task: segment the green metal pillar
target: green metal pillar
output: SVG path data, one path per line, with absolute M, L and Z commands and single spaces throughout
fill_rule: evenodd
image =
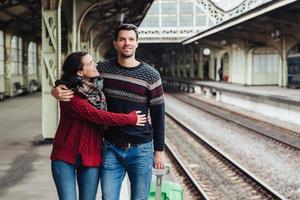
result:
M 4 36 L 4 32 L 2 31 L 0 31 L 0 99 L 1 101 L 4 97 L 5 85 L 5 75 L 4 70 L 5 72 L 4 68 L 5 66 L 4 62 L 5 64 L 5 52 L 4 43 L 5 45 Z
M 183 64 L 181 69 L 183 73 L 183 78 L 187 78 L 187 52 L 186 48 L 184 48 L 183 53 Z
M 5 41 L 5 66 L 4 70 L 5 80 L 5 95 L 8 96 L 13 96 L 12 78 L 12 74 L 11 57 L 11 45 L 12 35 L 8 33 L 5 33 L 4 39 Z
M 36 51 L 37 55 L 37 81 L 40 86 L 42 81 L 41 78 L 42 80 L 42 68 L 41 63 L 42 59 L 41 61 L 42 57 L 42 48 L 41 44 L 37 44 L 37 53 Z
M 170 65 L 171 75 L 173 77 L 175 77 L 175 73 L 176 61 L 176 52 L 172 50 L 170 55 L 171 61 L 171 67 Z
M 22 47 L 23 63 L 23 83 L 28 89 L 29 83 L 29 78 L 28 69 L 29 71 L 28 66 L 29 68 L 28 63 L 28 49 L 30 41 L 24 38 L 23 37 L 22 43 L 23 43 L 22 45 L 23 49 Z
M 56 0 L 51 0 L 47 1 L 43 1 L 42 10 L 42 70 L 42 134 L 44 139 L 53 138 L 58 124 L 58 103 L 56 99 L 51 96 L 51 90 L 54 85 L 55 80 L 59 77 L 60 73 L 61 63 L 61 15 L 60 10 L 61 4 L 61 0 L 55 1 Z
M 176 56 L 177 60 L 176 58 L 177 62 L 176 69 L 176 76 L 179 77 L 181 76 L 181 68 L 182 62 L 183 58 L 182 60 L 183 55 L 181 54 L 179 54 L 177 58 Z
M 189 65 L 190 69 L 190 78 L 194 78 L 194 50 L 192 45 L 190 48 L 190 67 Z
M 203 49 L 199 48 L 198 61 L 198 77 L 199 79 L 203 79 L 204 77 L 203 62 Z
M 287 57 L 287 46 L 286 37 L 282 37 L 282 84 L 280 86 L 286 87 L 288 84 L 288 74 Z
M 76 0 L 72 0 L 72 28 L 69 32 L 68 30 L 68 54 L 69 54 L 76 51 L 77 49 L 77 16 L 77 7 Z
M 209 60 L 209 78 L 213 80 L 215 80 L 215 61 L 214 50 L 211 50 Z
M 221 58 L 222 54 L 219 52 L 218 51 L 216 58 L 216 71 L 217 73 L 215 73 L 215 79 L 216 81 L 220 81 L 220 78 L 218 73 L 220 69 L 221 67 Z

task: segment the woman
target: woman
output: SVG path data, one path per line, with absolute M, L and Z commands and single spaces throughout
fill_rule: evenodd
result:
M 104 125 L 113 126 L 124 126 L 128 125 L 137 126 L 143 126 L 147 119 L 145 115 L 137 114 L 140 112 L 132 112 L 128 114 L 118 114 L 105 111 L 106 107 L 105 99 L 102 92 L 102 81 L 99 77 L 99 73 L 96 68 L 96 64 L 90 55 L 85 52 L 76 52 L 69 55 L 64 62 L 62 69 L 63 73 L 60 81 L 74 91 L 74 97 L 68 102 L 60 102 L 60 122 L 55 136 L 51 158 L 52 175 L 58 192 L 59 199 L 64 200 L 77 200 L 76 187 L 76 178 L 78 184 L 80 200 L 95 200 L 99 179 L 99 173 L 101 162 L 101 149 Z

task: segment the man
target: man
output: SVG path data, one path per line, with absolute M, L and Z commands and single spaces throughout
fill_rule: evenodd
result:
M 130 180 L 131 192 L 131 199 L 138 200 L 147 200 L 149 191 L 152 173 L 152 166 L 157 169 L 164 169 L 164 158 L 163 154 L 164 146 L 164 103 L 163 90 L 160 76 L 158 72 L 147 64 L 135 58 L 135 52 L 138 45 L 138 36 L 137 27 L 131 24 L 123 24 L 117 29 L 114 41 L 114 46 L 117 52 L 117 58 L 98 63 L 98 69 L 101 75 L 104 79 L 104 91 L 106 95 L 108 106 L 108 110 L 113 112 L 126 113 L 133 110 L 140 110 L 147 115 L 150 110 L 151 124 L 147 124 L 143 127 L 133 127 L 129 126 L 123 127 L 111 127 L 105 137 L 103 153 L 104 160 L 101 172 L 101 176 L 102 198 L 106 200 L 118 200 L 122 182 L 127 171 Z M 72 97 L 72 93 L 63 86 L 59 86 L 51 92 L 54 96 L 60 100 L 67 100 Z

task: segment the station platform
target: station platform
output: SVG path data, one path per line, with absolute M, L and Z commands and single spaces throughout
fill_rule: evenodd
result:
M 58 198 L 54 183 L 52 179 L 50 163 L 49 157 L 52 149 L 52 144 L 44 144 L 40 143 L 41 139 L 41 93 L 35 93 L 28 96 L 21 96 L 8 99 L 4 101 L 0 102 L 0 161 L 0 200 L 53 200 Z M 121 195 L 122 199 L 129 200 L 129 188 L 128 179 L 124 179 Z M 97 199 L 101 199 L 100 185 L 97 196 Z
M 251 86 L 235 84 L 225 82 L 205 81 L 196 81 L 195 83 L 200 85 L 200 86 L 213 88 L 217 89 L 221 91 L 224 91 L 246 95 L 258 98 L 271 100 L 284 103 L 288 103 L 294 105 L 299 105 L 300 107 L 300 89 L 292 89 L 283 87 L 273 86 Z
M 192 96 L 220 104 L 221 106 L 228 107 L 239 112 L 247 112 L 247 115 L 254 115 L 258 118 L 263 120 L 294 131 L 299 133 L 300 127 L 300 121 L 298 120 L 300 117 L 300 90 L 274 86 L 249 86 L 229 83 L 227 82 L 205 81 L 179 80 L 177 79 L 164 79 L 165 86 L 178 89 L 182 91 L 189 92 Z

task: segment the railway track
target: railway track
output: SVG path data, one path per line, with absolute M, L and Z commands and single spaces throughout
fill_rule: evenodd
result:
M 185 190 L 189 193 L 192 199 L 243 199 L 286 199 L 257 177 L 238 164 L 230 157 L 216 147 L 209 141 L 194 130 L 183 123 L 175 117 L 167 113 L 166 125 L 168 130 L 172 130 L 172 134 L 167 134 L 166 140 L 167 154 L 176 172 L 174 173 L 183 177 L 183 181 L 186 186 Z
M 225 120 L 236 124 L 242 127 L 250 130 L 254 132 L 270 139 L 275 142 L 279 145 L 289 148 L 293 149 L 300 150 L 300 133 L 280 127 L 251 117 L 247 116 L 241 114 L 227 109 L 213 104 L 208 103 L 187 95 L 176 93 L 172 93 L 171 95 L 176 98 L 183 102 L 196 108 L 202 110 Z

